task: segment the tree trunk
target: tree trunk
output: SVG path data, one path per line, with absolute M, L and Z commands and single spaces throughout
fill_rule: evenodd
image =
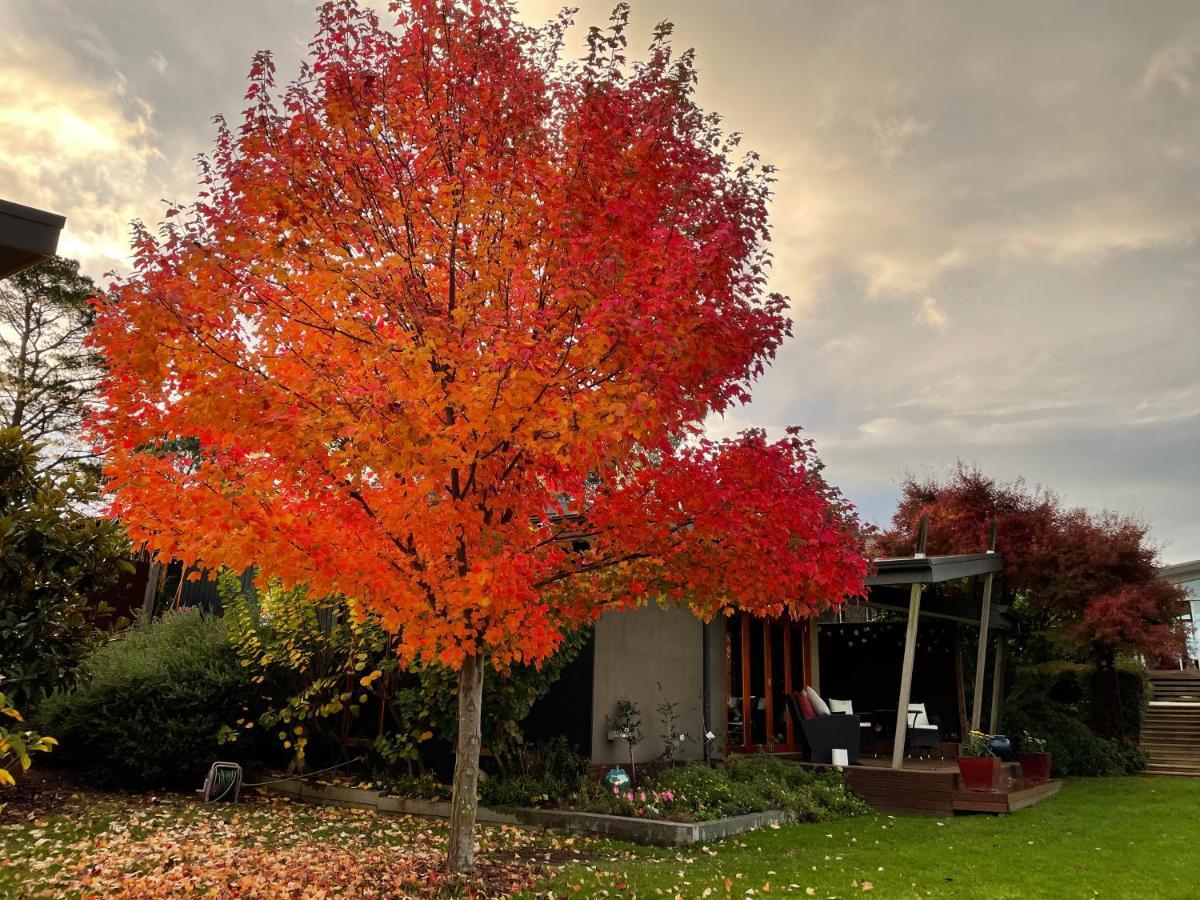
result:
M 473 874 L 475 870 L 474 851 L 474 827 L 477 811 L 477 791 L 481 742 L 481 715 L 485 664 L 480 655 L 474 655 L 464 659 L 459 678 L 458 730 L 447 867 L 451 873 L 463 875 Z
M 1125 736 L 1125 724 L 1120 693 L 1119 676 L 1116 666 L 1116 651 L 1109 647 L 1093 647 L 1093 666 L 1091 693 L 1091 728 L 1101 737 L 1120 738 Z

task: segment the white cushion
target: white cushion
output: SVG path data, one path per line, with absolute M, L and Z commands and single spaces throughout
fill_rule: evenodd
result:
M 827 703 L 832 713 L 839 713 L 852 714 L 854 713 L 852 700 L 839 700 L 831 698 Z
M 830 708 L 814 689 L 810 686 L 806 686 L 804 690 L 810 701 L 817 716 L 826 716 L 831 714 Z
M 935 727 L 928 719 L 924 703 L 909 703 L 908 710 L 909 727 L 918 728 L 930 729 Z

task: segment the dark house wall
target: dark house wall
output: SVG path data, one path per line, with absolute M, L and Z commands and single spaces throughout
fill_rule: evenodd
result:
M 545 695 L 536 702 L 521 727 L 528 742 L 548 741 L 558 736 L 565 736 L 575 749 L 584 756 L 590 757 L 592 742 L 592 703 L 595 636 L 594 631 L 575 659 L 564 668 L 559 678 Z

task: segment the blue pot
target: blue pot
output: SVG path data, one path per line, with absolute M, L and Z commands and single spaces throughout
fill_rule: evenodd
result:
M 1007 736 L 1003 735 L 995 735 L 990 738 L 988 745 L 992 752 L 999 758 L 1006 761 L 1012 761 L 1015 756 L 1013 744 Z

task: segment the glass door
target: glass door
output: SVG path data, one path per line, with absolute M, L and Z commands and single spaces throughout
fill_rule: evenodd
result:
M 787 619 L 762 619 L 740 612 L 725 619 L 726 703 L 726 746 L 729 751 L 738 752 L 766 751 L 773 752 L 797 752 L 800 748 L 799 730 L 789 709 L 788 695 L 803 688 L 804 625 Z

